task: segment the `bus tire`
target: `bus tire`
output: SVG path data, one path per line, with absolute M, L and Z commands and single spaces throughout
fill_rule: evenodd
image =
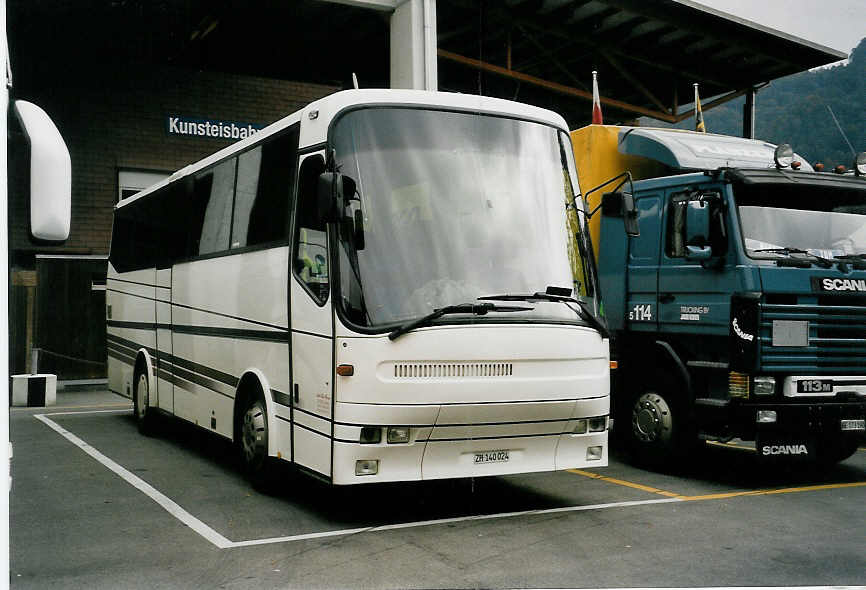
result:
M 135 372 L 133 401 L 135 422 L 140 433 L 147 436 L 151 436 L 155 430 L 155 422 L 156 418 L 154 408 L 150 405 L 149 392 L 149 381 L 146 369 L 143 362 L 139 362 L 139 365 Z
M 692 427 L 689 423 L 687 407 L 684 399 L 684 392 L 677 391 L 676 383 L 660 375 L 655 375 L 648 384 L 641 388 L 637 388 L 631 396 L 623 416 L 628 439 L 628 446 L 632 456 L 639 464 L 656 469 L 672 467 L 687 457 L 692 449 L 696 445 L 697 437 L 691 435 Z
M 273 464 L 268 455 L 268 441 L 269 435 L 266 405 L 260 391 L 248 397 L 239 417 L 238 435 L 238 445 L 241 463 L 246 476 L 256 488 L 267 488 L 271 482 Z

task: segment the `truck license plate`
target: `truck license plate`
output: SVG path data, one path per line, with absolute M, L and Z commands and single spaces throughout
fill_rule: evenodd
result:
M 477 464 L 505 462 L 509 460 L 509 450 L 492 450 L 494 451 L 477 452 L 474 456 L 474 463 Z
M 841 431 L 866 431 L 866 419 L 841 419 Z

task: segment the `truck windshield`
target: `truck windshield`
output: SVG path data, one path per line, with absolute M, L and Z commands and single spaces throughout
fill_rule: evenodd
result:
M 748 255 L 754 258 L 776 258 L 800 252 L 826 258 L 866 254 L 866 187 L 856 190 L 829 190 L 820 186 L 759 185 L 734 188 L 745 246 Z
M 574 288 L 573 296 L 586 300 L 597 311 L 595 280 L 583 212 L 567 135 L 550 126 L 507 118 L 455 112 L 400 108 L 369 108 L 350 112 L 339 119 L 331 133 L 339 172 L 354 179 L 358 190 L 344 212 L 338 244 L 339 302 L 343 316 L 356 326 L 382 329 L 430 314 L 435 309 L 475 302 L 479 297 L 500 293 L 543 292 L 549 286 Z M 538 301 L 519 313 L 447 315 L 439 321 L 549 321 L 585 323 L 570 307 L 555 302 Z M 578 207 L 567 206 L 577 193 Z

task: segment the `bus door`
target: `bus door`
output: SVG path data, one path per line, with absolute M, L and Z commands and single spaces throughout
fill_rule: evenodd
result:
M 174 401 L 172 375 L 173 371 L 172 342 L 171 285 L 172 271 L 170 267 L 156 270 L 156 315 L 156 344 L 157 356 L 156 360 L 157 376 L 156 400 L 151 402 L 155 406 L 172 413 L 174 409 Z
M 291 337 L 290 345 L 293 407 L 292 420 L 293 459 L 296 463 L 327 476 L 331 475 L 333 342 L 333 317 L 330 297 L 327 227 L 323 220 L 317 219 L 316 194 L 319 176 L 325 169 L 323 155 L 318 153 L 309 155 L 302 159 L 299 171 L 291 261 L 290 315 Z

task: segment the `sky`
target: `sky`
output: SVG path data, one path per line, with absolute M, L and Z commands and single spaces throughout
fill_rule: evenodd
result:
M 760 24 L 849 54 L 866 35 L 866 1 L 862 0 L 693 0 L 694 2 L 705 5 L 715 10 L 729 13 Z

